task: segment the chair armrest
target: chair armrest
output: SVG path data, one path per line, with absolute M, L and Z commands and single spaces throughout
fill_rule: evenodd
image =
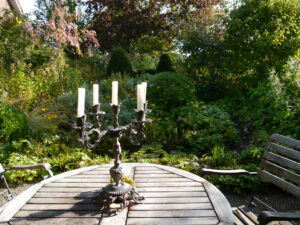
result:
M 53 174 L 51 170 L 51 165 L 48 163 L 39 163 L 41 164 L 27 165 L 16 165 L 6 169 L 7 170 L 19 170 L 36 169 L 43 169 L 47 171 L 52 178 Z
M 250 172 L 246 170 L 242 169 L 232 170 L 218 170 L 214 169 L 202 168 L 199 172 L 200 176 L 207 175 L 246 175 L 255 175 L 258 173 L 256 172 Z
M 300 213 L 298 212 L 277 212 L 265 211 L 261 211 L 258 216 L 258 220 L 260 225 L 264 225 L 272 221 L 281 221 L 300 220 Z

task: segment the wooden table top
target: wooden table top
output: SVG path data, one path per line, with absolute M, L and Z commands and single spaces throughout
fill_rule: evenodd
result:
M 171 167 L 153 164 L 131 163 L 121 165 L 128 175 L 132 176 L 136 184 L 136 189 L 145 199 L 142 204 L 133 205 L 125 209 L 116 216 L 108 217 L 103 216 L 98 206 L 92 203 L 91 199 L 97 195 L 100 189 L 109 183 L 109 169 L 112 165 L 108 164 L 83 168 L 60 174 L 43 181 L 31 187 L 19 195 L 2 208 L 0 214 L 0 222 L 7 222 L 20 225 L 33 224 L 45 224 L 50 225 L 54 224 L 69 225 L 83 224 L 94 225 L 104 225 L 108 224 L 113 225 L 164 225 L 205 224 L 234 224 L 232 211 L 229 203 L 222 193 L 213 185 L 204 179 L 191 173 Z

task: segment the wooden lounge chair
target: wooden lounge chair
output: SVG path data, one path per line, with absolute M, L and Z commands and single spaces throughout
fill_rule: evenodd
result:
M 39 163 L 41 164 L 29 165 L 17 165 L 9 168 L 5 168 L 5 170 L 0 163 L 0 177 L 4 183 L 6 188 L 6 189 L 1 192 L 0 193 L 1 194 L 5 193 L 6 192 L 8 193 L 6 197 L 8 201 L 12 200 L 13 198 L 13 196 L 11 192 L 7 182 L 5 178 L 5 172 L 9 170 L 17 170 L 38 169 L 42 169 L 46 170 L 49 174 L 50 177 L 54 176 L 51 170 L 51 165 L 48 163 Z M 48 176 L 43 176 L 43 180 L 44 179 L 48 178 Z
M 260 180 L 265 180 L 300 198 L 300 141 L 277 134 L 272 134 L 270 140 L 267 144 L 267 151 L 265 152 L 258 172 L 249 172 L 243 169 L 235 170 L 217 170 L 204 168 L 200 170 L 200 175 L 241 175 L 239 174 L 257 175 Z M 300 221 L 300 212 L 278 212 L 265 203 L 254 195 L 253 195 L 248 207 L 244 206 L 233 208 L 234 217 L 235 224 L 239 225 L 242 224 L 258 224 L 263 225 L 273 221 L 291 221 L 286 223 L 275 223 L 278 224 L 295 224 L 293 221 Z M 263 205 L 271 211 L 263 211 L 259 213 L 258 218 L 252 211 L 255 203 Z M 299 199 L 295 199 L 295 201 L 299 201 Z

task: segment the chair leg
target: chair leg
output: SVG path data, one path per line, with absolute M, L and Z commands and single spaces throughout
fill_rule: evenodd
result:
M 13 196 L 9 187 L 5 178 L 4 174 L 1 174 L 1 178 L 4 182 L 8 192 L 7 199 L 9 201 L 13 199 Z

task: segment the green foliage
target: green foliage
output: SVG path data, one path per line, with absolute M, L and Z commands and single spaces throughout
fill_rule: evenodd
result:
M 170 56 L 167 54 L 162 54 L 160 57 L 159 61 L 157 65 L 156 70 L 157 73 L 164 72 L 174 72 L 173 66 Z
M 42 175 L 44 171 L 40 170 L 10 170 L 6 172 L 5 176 L 9 183 L 15 183 L 20 184 L 26 182 L 32 182 L 36 180 L 40 180 L 42 179 Z M 28 156 L 28 155 L 15 152 L 13 152 L 8 159 L 9 164 L 6 164 L 6 167 L 9 167 L 17 165 L 29 165 L 36 164 L 40 162 L 39 158 L 35 156 Z
M 163 145 L 158 143 L 152 143 L 149 145 L 144 145 L 136 152 L 130 155 L 130 158 L 138 162 L 143 159 L 152 158 L 162 158 L 166 153 L 167 152 L 163 150 Z
M 14 108 L 2 102 L 0 102 L 0 139 L 5 139 L 3 140 L 9 141 L 26 137 L 28 134 L 28 121 L 25 114 L 21 111 Z
M 215 100 L 221 98 L 227 92 L 225 88 L 228 82 L 229 75 L 226 67 L 230 58 L 228 58 L 228 51 L 225 45 L 224 40 L 222 37 L 224 32 L 223 17 L 223 11 L 220 12 L 216 9 L 211 11 L 208 19 L 206 20 L 196 17 L 194 22 L 190 24 L 187 24 L 187 29 L 182 36 L 182 42 L 181 51 L 186 55 L 185 66 L 189 77 L 193 82 L 196 88 L 196 93 L 199 98 L 205 100 Z
M 295 87 L 299 84 L 288 85 L 292 83 L 286 80 L 285 81 L 286 83 L 281 82 L 277 77 L 273 75 L 267 81 L 259 82 L 257 88 L 250 88 L 246 94 L 240 92 L 236 92 L 235 96 L 227 97 L 219 101 L 218 105 L 223 108 L 231 114 L 233 118 L 235 118 L 241 126 L 247 125 L 254 128 L 256 131 L 265 130 L 269 135 L 275 132 L 285 135 L 290 135 L 299 140 L 300 135 L 299 126 L 295 126 L 295 124 L 299 124 L 299 113 L 300 111 L 298 99 L 300 89 Z M 287 87 L 290 87 L 289 92 L 287 92 Z M 293 83 L 298 81 L 293 80 Z M 293 85 L 295 89 L 292 89 Z
M 213 147 L 213 148 L 211 156 L 206 155 L 206 154 L 201 157 L 200 162 L 204 164 L 209 166 L 211 168 L 216 168 L 222 166 L 235 166 L 237 162 L 237 158 L 235 153 L 230 152 L 226 152 L 224 149 L 224 147 L 216 146 Z
M 235 145 L 238 141 L 238 132 L 234 124 L 230 118 L 230 115 L 217 106 L 213 104 L 210 105 L 199 102 L 194 102 L 180 108 L 174 109 L 170 112 L 166 112 L 154 107 L 153 112 L 149 115 L 154 121 L 150 124 L 146 126 L 146 140 L 150 142 L 155 141 L 166 143 L 166 147 L 171 148 L 180 145 L 196 154 L 202 154 L 208 151 L 217 145 L 229 147 Z
M 233 192 L 240 195 L 249 195 L 249 193 L 253 192 L 254 188 L 257 186 L 258 178 L 257 176 L 253 175 L 251 175 L 227 176 L 218 175 L 214 176 L 205 176 L 206 179 L 211 182 L 223 191 Z M 258 169 L 256 165 L 254 164 L 250 164 L 248 165 L 243 165 L 231 167 L 219 167 L 219 169 L 244 169 L 252 172 L 256 172 Z
M 230 67 L 232 72 L 239 76 L 246 76 L 248 84 L 256 84 L 257 81 L 268 77 L 270 69 L 274 69 L 280 72 L 290 57 L 296 54 L 300 46 L 299 26 L 300 22 L 300 8 L 298 0 L 243 0 L 238 8 L 233 9 L 227 22 L 226 28 L 225 41 L 227 46 L 231 53 L 231 62 Z
M 129 177 L 128 176 L 124 176 L 121 181 L 129 184 L 133 187 L 135 187 L 135 181 Z M 111 176 L 110 179 L 110 183 L 111 183 L 115 182 Z
M 128 57 L 127 56 L 125 51 L 121 48 L 116 48 L 112 53 L 111 58 L 107 67 L 107 75 L 110 76 L 114 73 L 129 74 L 129 75 L 132 74 L 132 67 Z
M 170 111 L 173 109 L 181 107 L 186 105 L 190 101 L 194 100 L 195 96 L 194 94 L 195 90 L 193 85 L 183 74 L 177 73 L 166 72 L 162 72 L 155 75 L 149 80 L 149 86 L 148 90 L 149 96 L 148 98 L 151 99 L 151 103 L 153 103 L 157 106 L 166 111 Z

